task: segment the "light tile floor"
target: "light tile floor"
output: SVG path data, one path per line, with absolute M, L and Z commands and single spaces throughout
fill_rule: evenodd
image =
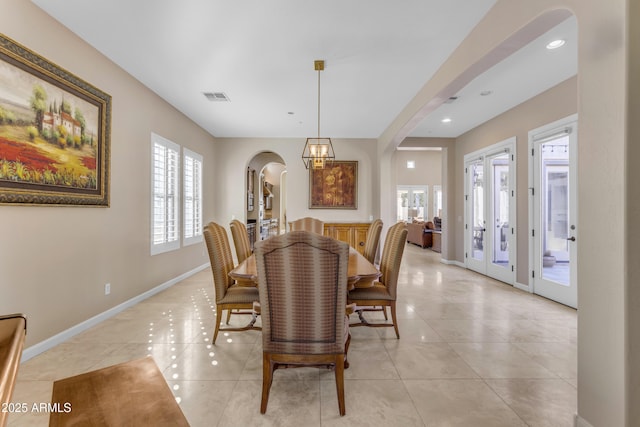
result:
M 408 244 L 404 256 L 400 275 L 398 305 L 401 340 L 396 339 L 392 328 L 353 328 L 349 355 L 350 367 L 345 373 L 346 416 L 339 417 L 333 372 L 311 368 L 276 371 L 266 415 L 259 414 L 261 386 L 261 342 L 259 331 L 229 333 L 219 336 L 217 345 L 211 346 L 215 301 L 211 275 L 208 269 L 141 303 L 21 365 L 13 402 L 49 402 L 53 380 L 152 354 L 161 369 L 192 426 L 482 426 L 572 426 L 576 405 L 576 311 L 469 271 L 440 263 L 440 254 Z M 47 426 L 48 414 L 11 414 L 8 426 Z M 234 316 L 236 324 L 246 323 L 244 316 Z M 370 319 L 383 318 L 377 313 L 367 313 Z

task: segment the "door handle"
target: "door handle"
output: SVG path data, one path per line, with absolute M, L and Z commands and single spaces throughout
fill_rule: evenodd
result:
M 570 237 L 566 239 L 569 241 L 571 241 L 575 242 L 576 240 L 577 239 L 573 236 Z

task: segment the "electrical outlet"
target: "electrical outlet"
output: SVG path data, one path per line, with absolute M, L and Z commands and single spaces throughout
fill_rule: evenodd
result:
M 104 291 L 105 295 L 109 295 L 111 291 L 111 287 L 110 283 L 106 283 L 104 287 Z

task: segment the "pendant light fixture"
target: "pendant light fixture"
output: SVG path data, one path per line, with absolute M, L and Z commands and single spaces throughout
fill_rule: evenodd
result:
M 320 72 L 324 70 L 324 60 L 314 60 L 314 67 L 317 72 L 318 70 L 318 126 L 317 137 L 307 138 L 302 155 L 302 159 L 306 169 L 323 169 L 327 163 L 335 159 L 335 154 L 333 148 L 331 138 L 320 137 Z

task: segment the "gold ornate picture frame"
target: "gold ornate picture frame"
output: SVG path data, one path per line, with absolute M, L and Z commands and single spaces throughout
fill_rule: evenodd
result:
M 0 204 L 109 206 L 111 96 L 105 93 L 14 41 L 0 34 Z

